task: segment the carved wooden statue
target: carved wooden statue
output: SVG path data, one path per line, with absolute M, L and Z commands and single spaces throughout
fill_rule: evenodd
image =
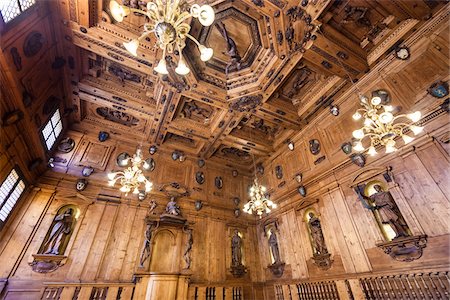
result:
M 187 229 L 186 231 L 188 235 L 188 238 L 185 250 L 183 255 L 186 265 L 184 269 L 190 269 L 191 263 L 191 258 L 190 254 L 192 249 L 193 241 L 192 229 Z
M 309 214 L 310 219 L 309 222 L 308 222 L 311 234 L 313 246 L 316 254 L 327 254 L 328 252 L 325 242 L 321 226 L 320 221 L 311 211 Z
M 238 51 L 235 41 L 229 36 L 224 24 L 220 21 L 215 23 L 215 25 L 218 30 L 221 34 L 225 40 L 227 44 L 227 51 L 228 57 L 229 55 L 231 59 L 227 65 L 225 69 L 225 73 L 227 76 L 229 72 L 229 68 L 235 65 L 238 70 L 240 70 L 241 66 L 241 57 Z
M 152 247 L 151 241 L 154 229 L 155 229 L 153 224 L 151 223 L 147 223 L 147 227 L 145 233 L 145 238 L 143 248 L 140 257 L 140 262 L 139 266 L 143 268 L 144 264 L 151 255 L 151 245 Z
M 180 208 L 177 204 L 175 200 L 176 200 L 176 197 L 171 197 L 170 200 L 166 206 L 166 208 L 165 210 L 167 214 L 176 216 L 180 216 L 181 214 Z
M 271 231 L 270 234 L 268 241 L 270 249 L 271 252 L 274 259 L 274 264 L 281 262 L 280 251 L 279 252 L 278 240 L 275 232 Z
M 409 236 L 408 229 L 407 225 L 402 216 L 400 211 L 397 206 L 390 192 L 383 191 L 381 185 L 374 185 L 375 193 L 368 197 L 363 194 L 362 195 L 363 198 L 370 201 L 375 205 L 367 205 L 366 207 L 372 210 L 376 210 L 379 212 L 380 220 L 383 224 L 388 224 L 396 234 L 395 238 L 404 237 Z
M 231 241 L 232 259 L 232 266 L 242 266 L 242 240 L 239 234 L 238 230 L 235 230 Z
M 63 213 L 56 216 L 53 222 L 49 233 L 41 248 L 40 254 L 63 255 L 65 249 L 66 239 L 70 238 L 72 231 L 72 226 L 75 220 L 74 214 L 74 210 L 71 208 L 67 208 Z

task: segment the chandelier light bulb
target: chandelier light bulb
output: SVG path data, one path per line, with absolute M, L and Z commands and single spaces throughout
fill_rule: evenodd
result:
M 113 180 L 115 178 L 116 174 L 117 173 L 108 173 L 107 175 L 108 179 Z
M 366 126 L 370 126 L 374 123 L 373 122 L 371 119 L 367 118 L 364 120 L 364 125 Z
M 122 192 L 127 192 L 127 187 L 126 186 L 122 186 L 119 190 Z
M 353 131 L 353 133 L 352 134 L 354 138 L 361 139 L 364 137 L 364 131 L 361 129 L 360 129 Z
M 136 186 L 133 191 L 133 194 L 138 194 L 139 192 L 138 188 Z
M 409 136 L 405 134 L 403 136 L 402 134 L 402 139 L 403 139 L 405 144 L 407 144 L 413 141 L 414 139 L 414 138 Z
M 394 107 L 390 105 L 388 105 L 384 106 L 385 113 L 386 112 L 392 112 L 394 109 Z
M 213 23 L 215 18 L 215 14 L 213 9 L 211 6 L 207 5 L 203 5 L 200 7 L 198 19 L 200 23 L 204 26 L 209 26 Z
M 140 182 L 144 182 L 146 178 L 145 177 L 143 174 L 140 174 L 138 177 L 138 181 Z
M 393 118 L 393 117 L 392 113 L 388 112 L 383 112 L 385 113 L 381 113 L 379 117 L 380 122 L 384 124 L 388 124 L 388 123 L 392 122 Z
M 205 62 L 211 59 L 213 55 L 213 50 L 212 48 L 208 48 L 203 45 L 200 45 L 199 47 L 200 55 L 200 59 Z
M 407 116 L 411 121 L 415 122 L 419 121 L 421 117 L 421 113 L 420 111 L 416 111 L 416 112 L 408 114 Z
M 410 130 L 413 131 L 414 135 L 418 135 L 419 134 L 423 131 L 424 127 L 416 126 L 417 125 L 412 125 L 408 128 L 412 129 Z
M 352 117 L 353 117 L 354 120 L 358 120 L 362 117 L 360 113 L 359 112 L 355 112 Z
M 361 142 L 360 141 L 356 143 L 354 147 L 355 152 L 356 151 L 359 151 L 360 152 L 365 150 L 365 148 L 363 147 Z
M 124 42 L 123 45 L 126 49 L 126 50 L 132 54 L 132 55 L 137 56 L 137 50 L 139 46 L 139 41 L 138 39 L 134 39 L 128 42 Z
M 115 185 L 115 181 L 114 180 L 110 180 L 108 183 L 109 186 L 114 186 Z
M 109 7 L 112 17 L 118 22 L 122 22 L 125 16 L 126 16 L 130 13 L 130 9 L 127 7 L 119 4 L 117 1 L 113 0 L 109 2 Z
M 378 154 L 374 146 L 370 146 L 368 150 L 368 154 L 372 156 L 374 156 Z
M 180 75 L 187 75 L 190 71 L 190 70 L 187 66 L 182 56 L 180 54 L 180 57 L 177 68 L 175 70 L 176 73 Z
M 374 96 L 371 100 L 371 104 L 375 106 L 381 104 L 381 100 L 382 101 L 380 97 L 378 96 Z
M 129 179 L 133 178 L 133 176 L 132 172 L 128 172 L 130 171 L 126 172 L 125 171 L 125 175 L 124 178 L 129 180 Z
M 166 64 L 164 56 L 159 62 L 157 66 L 157 67 L 154 68 L 155 71 L 160 74 L 167 75 L 168 73 L 167 67 Z
M 143 165 L 143 168 L 147 170 L 150 168 L 150 165 L 146 160 Z
M 397 151 L 397 148 L 394 146 L 390 146 L 386 145 L 386 148 L 385 153 L 387 154 Z

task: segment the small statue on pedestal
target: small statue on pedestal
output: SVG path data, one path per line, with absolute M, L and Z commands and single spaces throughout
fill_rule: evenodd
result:
M 166 206 L 165 212 L 170 215 L 179 216 L 181 215 L 180 207 L 177 205 L 176 201 L 176 197 L 172 196 L 170 199 L 170 200 Z

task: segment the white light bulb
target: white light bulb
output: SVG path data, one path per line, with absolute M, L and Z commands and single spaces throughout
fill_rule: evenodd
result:
M 182 56 L 181 56 L 178 63 L 177 68 L 175 70 L 176 73 L 183 76 L 189 74 L 190 70 L 187 66 Z
M 145 177 L 143 174 L 140 174 L 138 177 L 138 181 L 140 182 L 144 182 L 146 178 Z
M 111 0 L 109 4 L 109 8 L 112 16 L 117 22 L 122 22 L 124 17 L 128 15 L 130 13 L 130 9 L 128 7 L 120 5 L 117 1 L 113 0 Z
M 393 117 L 392 113 L 388 112 L 383 112 L 385 113 L 381 113 L 379 117 L 380 122 L 384 124 L 388 124 L 388 123 L 392 122 L 393 118 Z
M 138 188 L 136 188 L 138 187 L 134 188 L 133 193 L 134 194 L 138 194 L 139 192 Z
M 362 117 L 360 113 L 359 112 L 355 112 L 352 117 L 354 120 L 358 120 Z
M 109 186 L 114 186 L 115 182 L 114 180 L 110 180 L 108 183 Z
M 277 208 L 277 204 L 273 203 L 272 207 L 273 209 Z
M 420 134 L 423 131 L 424 127 L 416 126 L 417 125 L 412 125 L 409 127 L 411 131 L 414 131 L 412 132 L 416 135 Z
M 202 45 L 199 46 L 200 55 L 200 59 L 203 61 L 207 61 L 211 59 L 213 55 L 213 50 L 212 48 L 208 48 Z
M 125 179 L 131 179 L 133 176 L 134 175 L 130 172 L 125 172 L 125 176 L 124 174 Z
M 372 98 L 371 101 L 372 105 L 379 105 L 381 102 L 381 98 L 377 96 L 376 96 Z
M 202 5 L 200 8 L 198 18 L 200 23 L 204 26 L 209 26 L 213 23 L 215 18 L 215 14 L 213 9 L 211 6 L 207 5 Z
M 154 68 L 155 71 L 160 74 L 167 75 L 168 73 L 167 67 L 166 64 L 164 56 L 159 62 L 157 66 L 157 67 Z
M 386 154 L 391 153 L 397 151 L 396 147 L 394 146 L 392 146 L 386 145 L 386 149 L 385 152 Z
M 405 144 L 407 144 L 413 141 L 414 139 L 414 138 L 409 136 L 405 134 L 403 136 L 402 134 L 403 141 L 404 139 Z
M 388 105 L 384 106 L 385 113 L 386 112 L 392 112 L 394 110 L 393 106 L 389 105 Z
M 127 188 L 124 186 L 122 186 L 119 190 L 122 192 L 127 192 Z
M 362 129 L 358 129 L 358 130 L 353 131 L 352 135 L 354 135 L 352 136 L 358 139 L 362 139 L 364 136 L 364 131 Z
M 116 174 L 114 173 L 108 173 L 107 175 L 108 179 L 113 180 L 115 178 Z
M 368 154 L 372 156 L 378 155 L 377 154 L 377 152 L 374 146 L 370 146 L 368 150 Z
M 137 56 L 137 50 L 139 45 L 139 41 L 136 39 L 134 39 L 129 42 L 123 43 L 123 44 L 127 51 L 131 53 L 132 55 Z
M 271 200 L 268 200 L 267 203 L 270 207 L 271 206 L 274 204 Z
M 363 147 L 361 142 L 357 142 L 354 147 L 355 152 L 356 151 L 360 151 L 358 152 L 364 151 L 365 148 Z
M 367 118 L 364 120 L 364 125 L 366 126 L 370 126 L 374 123 L 373 122 L 371 119 Z
M 416 112 L 408 114 L 407 116 L 411 121 L 415 122 L 419 121 L 421 117 L 421 113 L 420 111 L 416 111 Z
M 149 169 L 150 167 L 150 165 L 145 161 L 143 165 L 144 170 L 145 169 Z

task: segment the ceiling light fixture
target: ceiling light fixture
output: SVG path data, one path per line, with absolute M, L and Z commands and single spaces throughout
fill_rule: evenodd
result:
M 278 206 L 268 198 L 267 191 L 266 187 L 259 184 L 258 181 L 256 168 L 253 154 L 251 153 L 253 161 L 254 166 L 255 174 L 254 182 L 250 189 L 249 193 L 250 199 L 244 206 L 243 211 L 246 213 L 251 214 L 255 213 L 261 218 L 264 212 L 267 214 L 271 212 L 271 209 L 274 209 Z
M 373 91 L 371 100 L 364 96 L 360 96 L 360 103 L 362 107 L 353 114 L 353 119 L 358 120 L 363 119 L 365 123 L 363 127 L 354 131 L 352 135 L 356 140 L 353 149 L 360 152 L 365 150 L 363 144 L 363 140 L 367 138 L 371 141 L 368 150 L 368 154 L 372 156 L 377 154 L 375 147 L 379 145 L 385 146 L 385 153 L 391 153 L 397 150 L 395 138 L 400 137 L 404 140 L 405 144 L 409 143 L 415 139 L 405 133 L 410 129 L 416 135 L 422 132 L 423 128 L 413 124 L 421 119 L 421 115 L 420 111 L 408 114 L 394 115 L 394 107 L 387 105 L 390 101 L 389 92 L 382 90 Z
M 149 163 L 149 159 L 143 160 L 141 148 L 138 147 L 135 154 L 131 157 L 124 156 L 121 160 L 121 165 L 128 166 L 131 161 L 131 166 L 127 167 L 124 171 L 112 172 L 107 175 L 109 180 L 109 186 L 114 186 L 117 181 L 119 181 L 121 186 L 119 190 L 127 195 L 131 190 L 133 194 L 138 194 L 144 190 L 146 194 L 151 191 L 153 185 L 143 173 L 141 166 L 144 170 L 148 170 L 151 168 L 151 164 Z
M 164 3 L 160 0 L 147 3 L 146 11 L 121 5 L 117 1 L 111 0 L 109 6 L 112 17 L 118 22 L 122 22 L 124 18 L 132 12 L 135 12 L 144 15 L 148 18 L 149 22 L 144 24 L 144 31 L 141 36 L 123 44 L 128 51 L 135 56 L 137 56 L 137 51 L 140 41 L 151 33 L 154 33 L 157 40 L 156 45 L 163 50 L 163 54 L 158 64 L 153 70 L 161 74 L 168 74 L 168 72 L 165 58 L 167 53 L 172 53 L 177 49 L 180 57 L 175 72 L 180 75 L 187 75 L 190 71 L 183 57 L 182 52 L 186 44 L 186 38 L 190 39 L 198 46 L 200 53 L 200 60 L 207 61 L 213 57 L 213 49 L 200 44 L 194 37 L 189 34 L 191 27 L 185 21 L 192 17 L 197 18 L 203 26 L 210 26 L 216 17 L 213 8 L 208 5 L 201 5 L 195 4 L 191 6 L 190 12 L 182 11 L 182 7 L 184 7 L 184 0 L 168 0 Z

